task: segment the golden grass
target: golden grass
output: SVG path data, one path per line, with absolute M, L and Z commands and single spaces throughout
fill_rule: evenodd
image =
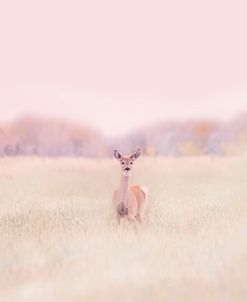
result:
M 182 158 L 178 159 L 140 159 L 136 163 L 132 182 L 146 185 L 150 190 L 149 203 L 150 207 L 143 224 L 136 232 L 127 222 L 119 227 L 116 223 L 111 204 L 111 194 L 119 182 L 120 172 L 117 161 L 109 160 L 13 158 L 0 159 L 0 302 L 77 301 L 141 301 L 208 301 L 213 302 L 236 301 L 247 301 L 247 161 L 243 159 Z

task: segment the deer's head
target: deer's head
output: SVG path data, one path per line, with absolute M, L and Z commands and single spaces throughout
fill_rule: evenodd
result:
M 123 175 L 125 176 L 129 176 L 131 173 L 134 161 L 140 156 L 141 152 L 140 148 L 139 150 L 138 148 L 134 153 L 129 156 L 124 156 L 120 154 L 117 150 L 114 151 L 114 155 L 115 157 L 120 163 Z

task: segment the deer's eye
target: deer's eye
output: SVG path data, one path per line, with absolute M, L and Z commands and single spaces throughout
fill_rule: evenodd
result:
M 130 162 L 131 166 L 133 163 L 134 162 Z
M 121 162 L 122 165 L 124 165 L 124 162 Z

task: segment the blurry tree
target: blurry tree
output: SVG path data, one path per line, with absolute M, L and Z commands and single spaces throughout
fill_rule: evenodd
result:
M 194 143 L 190 141 L 186 141 L 179 144 L 179 153 L 183 156 L 197 156 L 202 155 L 202 150 Z

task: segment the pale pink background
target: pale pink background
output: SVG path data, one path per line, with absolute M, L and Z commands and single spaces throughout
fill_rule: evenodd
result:
M 107 1 L 59 1 L 53 0 L 33 1 L 9 1 L 0 2 L 0 95 L 1 109 L 0 122 L 7 120 L 24 113 L 32 113 L 63 117 L 87 123 L 102 129 L 106 134 L 117 135 L 148 123 L 163 119 L 172 118 L 176 119 L 205 117 L 229 118 L 247 108 L 247 2 L 238 0 L 174 1 L 119 1 L 115 0 Z

